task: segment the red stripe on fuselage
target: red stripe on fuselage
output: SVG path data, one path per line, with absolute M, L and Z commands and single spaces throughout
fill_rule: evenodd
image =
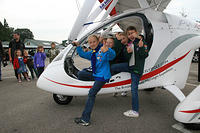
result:
M 195 109 L 197 110 L 192 110 L 184 111 L 180 111 L 178 112 L 189 113 L 200 113 L 200 109 Z
M 152 77 L 155 76 L 160 73 L 164 71 L 174 65 L 180 61 L 188 55 L 190 51 L 186 53 L 186 54 L 179 58 L 159 68 L 153 71 L 143 75 L 140 80 L 141 81 Z M 105 88 L 114 87 L 124 85 L 131 84 L 131 79 L 127 79 L 129 80 L 126 80 L 114 83 L 106 84 L 102 87 Z M 57 82 L 52 80 L 45 77 L 48 80 L 52 82 L 60 85 L 72 87 L 79 88 L 92 88 L 92 86 L 88 86 L 74 85 L 66 84 Z

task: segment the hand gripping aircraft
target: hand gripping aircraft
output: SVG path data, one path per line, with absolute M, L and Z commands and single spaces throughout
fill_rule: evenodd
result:
M 200 24 L 192 21 L 185 18 L 165 13 L 163 11 L 171 0 L 99 0 L 99 5 L 96 9 L 92 10 L 97 0 L 85 0 L 75 23 L 72 29 L 68 39 L 73 40 L 77 39 L 78 42 L 82 45 L 87 43 L 86 40 L 89 35 L 97 33 L 106 27 L 108 29 L 114 25 L 117 25 L 121 30 L 125 31 L 127 27 L 132 25 L 136 27 L 139 32 L 144 34 L 145 40 L 149 47 L 150 47 L 149 54 L 145 61 L 144 72 L 139 85 L 139 90 L 143 90 L 158 87 L 166 89 L 178 99 L 179 103 L 174 112 L 174 118 L 178 121 L 185 124 L 200 127 L 200 85 L 196 88 L 186 97 L 181 91 L 185 86 L 189 73 L 192 58 L 196 49 L 200 47 Z M 38 87 L 46 91 L 53 93 L 54 100 L 59 104 L 69 104 L 74 96 L 83 96 L 87 95 L 94 82 L 92 81 L 82 81 L 77 79 L 77 74 L 79 70 L 77 68 L 74 64 L 73 58 L 76 54 L 76 47 L 71 44 L 69 44 L 47 67 L 40 77 L 37 82 Z M 104 85 L 100 92 L 97 94 L 105 94 L 125 91 L 129 91 L 131 82 L 130 73 L 122 72 L 111 77 L 110 82 Z M 103 14 L 100 18 L 100 20 L 98 24 L 93 21 L 98 17 L 100 13 Z

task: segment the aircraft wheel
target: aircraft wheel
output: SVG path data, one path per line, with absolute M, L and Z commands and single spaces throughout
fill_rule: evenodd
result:
M 156 89 L 154 88 L 147 88 L 149 89 L 144 89 L 144 91 L 154 91 Z
M 68 96 L 56 94 L 53 94 L 53 98 L 56 103 L 62 105 L 66 105 L 70 103 L 72 101 L 73 97 L 74 96 Z
M 200 124 L 192 123 L 183 123 L 184 127 L 191 130 L 200 130 Z

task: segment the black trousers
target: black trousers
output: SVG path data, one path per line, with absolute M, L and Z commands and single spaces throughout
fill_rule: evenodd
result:
M 38 79 L 44 70 L 44 67 L 37 67 L 38 77 Z
M 17 79 L 18 79 L 18 76 L 17 69 L 14 69 L 14 72 Z M 12 64 L 13 66 L 13 62 L 12 60 Z

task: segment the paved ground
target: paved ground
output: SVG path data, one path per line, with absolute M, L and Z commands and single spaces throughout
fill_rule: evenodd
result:
M 87 97 L 75 97 L 71 104 L 63 106 L 58 105 L 54 102 L 50 93 L 40 90 L 35 86 L 36 80 L 29 82 L 24 81 L 18 84 L 13 75 L 13 71 L 11 65 L 3 69 L 3 82 L 0 82 L 0 133 L 112 133 L 110 132 L 117 133 L 181 133 L 171 126 L 177 127 L 177 123 L 173 118 L 173 113 L 175 108 L 178 103 L 177 99 L 168 92 L 168 91 L 157 88 L 155 91 L 151 92 L 139 91 L 141 117 L 134 119 L 124 117 L 122 113 L 128 109 L 130 109 L 131 101 L 130 93 L 127 97 L 113 97 L 112 94 L 97 96 L 97 97 L 91 120 L 92 125 L 88 127 L 84 127 L 74 124 L 73 119 L 75 117 L 80 116 L 82 111 Z M 190 74 L 188 82 L 183 92 L 187 95 L 199 84 L 197 81 L 197 64 L 192 63 Z M 185 133 L 196 133 L 199 131 L 187 131 L 186 129 Z

